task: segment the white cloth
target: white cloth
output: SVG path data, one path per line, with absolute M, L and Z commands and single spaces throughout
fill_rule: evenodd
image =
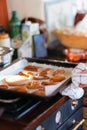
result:
M 72 80 L 72 83 L 67 86 L 66 88 L 61 90 L 60 88 L 60 93 L 63 95 L 68 96 L 72 99 L 77 99 L 81 98 L 84 94 L 84 92 L 83 88 L 80 88 L 79 85 L 82 84 L 87 84 L 87 73 L 83 74 L 85 73 L 82 73 L 82 71 L 87 70 L 87 68 L 85 64 L 84 63 L 80 63 L 73 69 L 72 74 L 72 78 L 71 76 Z
M 79 30 L 77 31 L 82 32 L 87 35 L 87 14 L 86 14 L 83 19 L 79 22 L 78 22 L 76 26 L 76 30 Z

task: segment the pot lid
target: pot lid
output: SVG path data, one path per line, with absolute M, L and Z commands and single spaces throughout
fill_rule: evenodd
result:
M 5 47 L 0 46 L 0 56 L 4 55 L 12 51 L 9 49 L 11 48 Z

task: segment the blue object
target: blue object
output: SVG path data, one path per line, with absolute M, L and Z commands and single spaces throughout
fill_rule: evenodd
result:
M 47 55 L 47 51 L 45 38 L 43 34 L 38 34 L 33 36 L 34 50 L 34 56 L 37 57 L 46 57 Z

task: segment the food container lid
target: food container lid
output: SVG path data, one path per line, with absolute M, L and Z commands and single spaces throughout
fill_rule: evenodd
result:
M 2 47 L 1 45 L 0 50 L 0 56 L 4 55 L 12 51 L 11 50 L 11 49 L 7 47 Z
M 9 34 L 5 33 L 0 33 L 0 39 L 2 39 L 9 38 Z

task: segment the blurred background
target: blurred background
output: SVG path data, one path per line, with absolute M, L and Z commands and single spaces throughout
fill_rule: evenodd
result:
M 24 0 L 0 0 L 0 6 L 1 4 L 0 11 L 0 17 L 1 15 L 0 21 L 0 25 L 2 25 L 7 31 L 11 30 L 9 28 L 9 23 L 12 17 L 12 11 L 14 11 L 15 10 L 19 19 L 22 23 L 25 23 L 25 21 L 30 21 L 35 23 L 39 23 L 40 27 L 39 33 L 43 33 L 46 39 L 47 44 L 48 48 L 52 47 L 55 48 L 59 43 L 60 42 L 62 46 L 68 48 L 72 48 L 87 49 L 86 45 L 87 37 L 87 15 L 86 17 L 87 11 L 87 0 Z M 80 36 L 80 40 L 78 42 L 79 37 L 77 37 L 77 35 Z M 78 46 L 78 43 L 79 45 L 81 40 L 81 46 Z M 65 34 L 68 34 L 68 36 L 65 36 Z M 55 30 L 57 30 L 56 34 L 55 31 Z M 60 35 L 59 31 L 60 33 L 61 31 L 61 36 Z M 70 39 L 68 42 L 67 39 Z M 75 36 L 71 36 L 74 35 L 75 33 Z M 63 39 L 65 40 L 63 41 L 62 39 Z M 62 36 L 64 35 L 64 37 Z M 62 37 L 64 38 L 60 38 Z M 32 19 L 33 18 L 35 19 Z M 68 43 L 65 43 L 66 42 Z M 74 46 L 71 46 L 72 45 Z M 57 48 L 58 50 L 58 47 Z M 32 58 L 32 55 L 31 56 Z

